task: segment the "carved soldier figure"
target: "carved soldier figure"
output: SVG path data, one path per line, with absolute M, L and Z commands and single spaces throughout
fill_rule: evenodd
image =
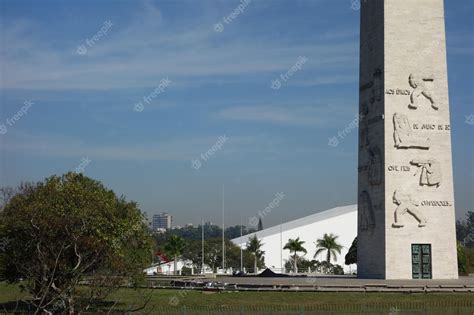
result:
M 428 87 L 425 82 L 429 81 L 433 82 L 435 78 L 431 77 L 427 77 L 421 78 L 411 73 L 409 77 L 409 82 L 410 86 L 414 89 L 410 97 L 410 101 L 409 108 L 416 109 L 418 108 L 419 101 L 419 97 L 422 95 L 426 97 L 431 103 L 432 108 L 438 111 L 438 105 L 434 98 L 433 94 Z
M 382 72 L 379 68 L 374 71 L 373 80 L 373 86 L 371 92 L 371 104 L 373 104 L 376 102 L 381 101 L 383 93 L 383 89 Z
M 382 178 L 383 166 L 382 156 L 378 147 L 374 147 L 369 150 L 369 156 L 368 175 L 369 183 L 372 185 L 378 185 L 382 182 Z
M 427 220 L 419 210 L 418 207 L 419 203 L 412 200 L 410 195 L 402 193 L 396 190 L 393 196 L 393 202 L 398 206 L 395 211 L 394 216 L 394 220 L 393 227 L 403 227 L 404 225 L 402 222 L 402 216 L 408 212 L 419 222 L 418 226 L 422 227 L 426 226 Z
M 359 212 L 359 219 L 360 225 L 362 230 L 372 230 L 375 226 L 375 218 L 374 211 L 371 199 L 369 194 L 367 191 L 363 191 L 359 196 L 360 207 Z
M 413 160 L 409 163 L 418 166 L 418 171 L 413 175 L 415 176 L 419 175 L 418 174 L 421 167 L 420 184 L 422 186 L 435 186 L 439 187 L 442 179 L 442 176 L 440 164 L 437 160 Z

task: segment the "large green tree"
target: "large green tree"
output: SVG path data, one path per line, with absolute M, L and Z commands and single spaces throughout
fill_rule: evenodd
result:
M 99 182 L 75 173 L 68 173 L 61 176 L 53 176 L 35 184 L 20 185 L 7 199 L 3 198 L 0 216 L 0 237 L 6 241 L 3 252 L 1 278 L 13 283 L 22 281 L 22 285 L 32 296 L 32 304 L 36 307 L 37 313 L 75 313 L 87 308 L 98 299 L 103 298 L 120 285 L 135 285 L 143 278 L 143 269 L 151 258 L 152 241 L 149 235 L 144 216 L 135 203 L 116 196 L 113 191 L 106 188 Z M 88 285 L 77 290 L 80 282 Z
M 181 237 L 175 235 L 171 235 L 164 246 L 165 253 L 171 257 L 173 257 L 174 263 L 174 273 L 176 276 L 177 272 L 177 264 L 179 257 L 180 259 L 186 247 L 186 243 L 185 240 Z
M 254 263 L 253 272 L 257 274 L 257 269 L 258 261 L 262 260 L 263 256 L 265 252 L 260 249 L 264 245 L 261 240 L 258 239 L 256 235 L 252 236 L 254 237 L 251 237 L 246 245 L 246 249 L 251 253 L 254 255 Z
M 338 236 L 333 234 L 329 234 L 325 233 L 322 238 L 317 240 L 316 243 L 316 247 L 317 249 L 314 256 L 315 258 L 322 252 L 326 251 L 326 261 L 327 263 L 331 263 L 331 257 L 334 257 L 334 260 L 337 261 L 337 254 L 340 254 L 343 247 L 343 246 L 338 243 L 337 240 Z
M 292 251 L 293 252 L 293 256 L 294 268 L 295 273 L 299 272 L 298 271 L 298 257 L 297 253 L 300 252 L 307 253 L 307 250 L 302 246 L 305 242 L 300 240 L 299 237 L 295 239 L 289 239 L 287 243 L 284 247 L 283 249 L 286 249 L 290 251 L 290 255 Z

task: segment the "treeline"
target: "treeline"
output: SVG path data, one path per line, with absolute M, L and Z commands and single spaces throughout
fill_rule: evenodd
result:
M 175 235 L 181 237 L 186 240 L 201 240 L 202 236 L 202 228 L 200 224 L 199 226 L 195 227 L 186 227 L 179 229 L 170 229 L 163 233 L 155 233 L 157 241 L 164 240 L 168 239 L 171 235 Z M 204 224 L 204 235 L 205 239 L 222 238 L 222 228 L 217 225 Z M 240 237 L 241 233 L 241 225 L 236 225 L 225 229 L 225 239 L 229 239 L 228 240 Z M 242 235 L 246 235 L 251 233 L 256 232 L 256 229 L 242 226 Z

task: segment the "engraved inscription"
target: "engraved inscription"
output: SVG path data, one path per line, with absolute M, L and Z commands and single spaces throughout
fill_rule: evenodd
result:
M 411 94 L 410 90 L 400 89 L 387 89 L 385 92 L 385 94 L 390 95 L 397 95 L 410 96 Z
M 453 205 L 448 201 L 437 201 L 429 200 L 425 200 L 421 202 L 422 207 L 423 206 L 438 207 L 449 207 Z
M 387 170 L 390 172 L 409 172 L 410 170 L 410 166 L 404 165 L 391 165 L 387 167 Z
M 423 124 L 413 123 L 413 129 L 416 130 L 438 131 L 450 131 L 451 129 L 449 124 Z

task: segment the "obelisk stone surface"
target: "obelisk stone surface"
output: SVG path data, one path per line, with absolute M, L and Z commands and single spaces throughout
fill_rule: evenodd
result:
M 457 265 L 451 147 L 451 136 L 447 74 L 446 47 L 443 0 L 362 0 L 361 14 L 360 81 L 359 177 L 358 266 L 358 276 L 365 278 L 408 279 L 416 278 L 453 279 L 458 278 Z

